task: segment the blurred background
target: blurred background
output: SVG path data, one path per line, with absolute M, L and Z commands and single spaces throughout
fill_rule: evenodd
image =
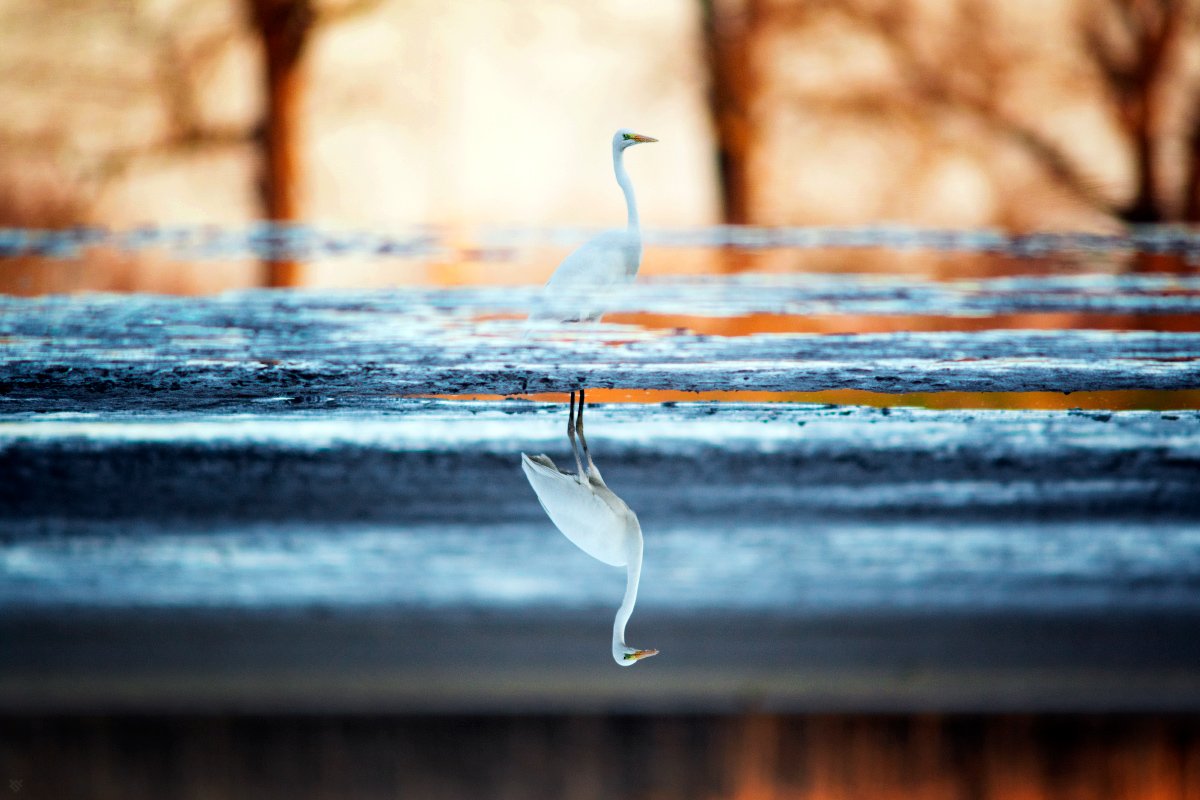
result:
M 0 293 L 17 296 L 96 291 L 204 294 L 257 287 L 324 289 L 542 284 L 571 245 L 555 232 L 619 225 L 625 209 L 613 183 L 608 140 L 623 125 L 661 140 L 627 157 L 650 241 L 641 274 L 647 278 L 752 272 L 901 274 L 932 280 L 1079 271 L 1079 257 L 861 248 L 729 248 L 670 243 L 669 234 L 722 226 L 903 226 L 1026 235 L 1048 230 L 1119 237 L 1144 224 L 1190 233 L 1200 214 L 1200 0 L 78 0 L 0 0 L 0 228 L 75 231 L 84 247 L 63 255 L 15 245 L 0 263 Z M 29 797 L 740 798 L 1200 798 L 1200 715 L 1160 702 L 1046 700 L 1023 709 L 1019 690 L 994 705 L 939 701 L 937 680 L 916 672 L 896 680 L 921 684 L 923 701 L 778 708 L 731 683 L 732 707 L 621 701 L 609 676 L 600 700 L 578 684 L 550 709 L 441 698 L 421 712 L 336 699 L 272 708 L 203 701 L 204 691 L 159 703 L 89 701 L 87 680 L 67 689 L 57 713 L 24 706 L 9 682 L 0 727 L 0 796 Z M 728 336 L 774 330 L 818 333 L 1015 328 L 1200 331 L 1195 313 L 1018 312 L 986 319 L 932 315 L 700 318 L 625 313 L 617 321 Z M 109 232 L 240 230 L 264 220 L 433 243 L 384 257 L 352 248 L 336 258 L 265 257 L 241 251 L 190 257 L 160 246 L 113 245 Z M 1200 397 L 1190 392 L 951 394 L 914 399 L 847 391 L 737 398 L 923 404 L 935 407 L 1198 408 Z M 153 642 L 32 617 L 20 641 L 97 644 L 111 674 Z M 1183 254 L 1117 249 L 1082 264 L 1093 273 L 1195 276 L 1195 262 Z M 1169 678 L 1194 697 L 1197 669 L 1171 661 Z M 675 394 L 610 391 L 596 400 L 676 400 Z M 57 656 L 51 654 L 16 658 L 31 675 Z M 301 696 L 308 685 L 284 671 L 279 683 Z M 389 648 L 422 648 L 420 636 Z M 1195 598 L 1195 573 L 1181 584 Z M 86 677 L 85 658 L 69 665 Z
M 594 226 L 618 223 L 623 211 L 609 168 L 607 138 L 620 125 L 648 131 L 662 143 L 630 157 L 646 227 L 667 228 L 732 223 L 763 225 L 860 225 L 893 222 L 929 227 L 1117 232 L 1127 223 L 1193 223 L 1200 214 L 1200 53 L 1197 4 L 1183 0 L 1058 0 L 1054 2 L 814 0 L 611 0 L 606 3 L 397 0 L 5 0 L 0 6 L 4 44 L 0 51 L 0 226 L 235 226 L 266 218 L 350 229 L 382 230 L 434 226 L 456 247 L 450 256 L 425 261 L 279 265 L 268 275 L 255 264 L 218 259 L 194 265 L 126 251 L 79 263 L 5 265 L 0 289 L 21 293 L 89 289 L 201 292 L 270 283 L 319 286 L 430 282 L 541 282 L 562 252 L 509 264 L 483 262 L 471 234 L 486 226 Z M 646 259 L 645 274 L 727 270 L 731 261 L 678 250 Z M 836 253 L 785 258 L 784 267 L 837 264 Z

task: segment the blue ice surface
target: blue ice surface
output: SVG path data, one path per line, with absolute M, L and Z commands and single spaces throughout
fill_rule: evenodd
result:
M 1200 253 L 1200 234 L 1181 225 L 1135 226 L 1122 233 L 1101 234 L 1071 231 L 1053 231 L 1013 234 L 995 229 L 928 229 L 896 223 L 849 227 L 712 225 L 705 227 L 645 230 L 644 237 L 649 246 L 731 248 L 744 250 L 838 248 L 918 249 L 947 252 L 980 252 L 999 253 L 1023 258 L 1062 253 L 1144 252 L 1195 257 Z M 253 257 L 295 259 L 347 256 L 402 257 L 429 255 L 447 247 L 448 232 L 431 225 L 387 230 L 345 230 L 298 223 L 257 222 L 246 226 L 145 226 L 117 231 L 91 225 L 59 229 L 0 228 L 0 256 L 40 256 L 76 259 L 84 247 L 105 246 L 129 251 L 156 248 L 178 255 L 207 258 Z M 491 250 L 543 245 L 562 246 L 575 244 L 596 232 L 589 228 L 545 228 L 523 227 L 480 228 L 469 237 Z
M 7 523 L 9 538 L 0 548 L 0 609 L 64 606 L 113 607 L 372 605 L 421 608 L 616 607 L 624 587 L 624 569 L 606 567 L 579 552 L 549 524 L 435 525 L 388 525 L 344 523 L 222 523 L 164 529 L 146 521 L 41 523 L 37 536 L 20 536 L 20 524 Z M 803 520 L 791 525 L 756 525 L 750 512 L 743 523 L 722 521 L 710 527 L 647 524 L 640 608 L 702 613 L 706 610 L 800 615 L 844 610 L 1145 609 L 1200 610 L 1200 526 L 1182 522 L 1139 527 L 1125 523 L 1067 522 L 997 525 L 975 522 L 938 526 L 838 519 Z

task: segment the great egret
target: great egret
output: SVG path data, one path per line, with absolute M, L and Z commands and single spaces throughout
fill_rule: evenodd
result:
M 604 231 L 586 242 L 568 255 L 560 264 L 547 283 L 540 299 L 529 317 L 529 321 L 599 321 L 605 310 L 603 295 L 606 291 L 631 282 L 639 270 L 642 254 L 641 234 L 636 200 L 632 184 L 624 165 L 624 151 L 637 144 L 656 142 L 656 139 L 622 128 L 612 136 L 613 164 L 617 182 L 623 191 L 627 207 L 627 228 Z
M 658 654 L 658 650 L 633 648 L 625 644 L 625 628 L 635 605 L 642 563 L 643 540 L 639 522 L 634 512 L 606 486 L 588 451 L 583 426 L 584 391 L 580 390 L 578 417 L 575 412 L 575 392 L 571 393 L 568 432 L 577 467 L 577 474 L 560 471 L 548 456 L 522 454 L 522 468 L 540 503 L 555 525 L 569 540 L 589 555 L 609 565 L 627 567 L 627 583 L 623 601 L 615 616 L 612 639 L 612 655 L 618 665 L 629 666 L 644 658 Z M 580 454 L 580 443 L 587 466 L 586 472 Z

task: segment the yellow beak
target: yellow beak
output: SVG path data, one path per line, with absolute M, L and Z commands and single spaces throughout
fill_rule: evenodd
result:
M 632 654 L 633 659 L 637 661 L 647 657 L 658 655 L 659 651 L 655 649 L 645 649 L 643 650 L 638 650 Z M 652 139 L 651 139 L 648 141 L 657 141 Z
M 639 134 L 634 134 L 630 137 L 634 142 L 645 143 L 650 143 L 657 142 L 657 139 Z M 654 651 L 651 655 L 655 654 L 658 651 Z

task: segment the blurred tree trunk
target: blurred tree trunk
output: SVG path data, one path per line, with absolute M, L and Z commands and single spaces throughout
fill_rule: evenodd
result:
M 1184 221 L 1190 223 L 1200 223 L 1200 124 L 1193 130 L 1189 145 L 1189 150 L 1191 161 L 1185 186 L 1186 191 Z
M 301 60 L 315 20 L 311 0 L 248 0 L 254 26 L 263 44 L 266 90 L 266 108 L 261 135 L 263 158 L 262 190 L 266 218 L 279 224 L 298 220 L 299 159 L 297 155 L 298 123 L 302 85 Z M 274 287 L 296 286 L 299 281 L 299 266 L 288 254 L 280 251 L 266 260 L 267 285 Z
M 937 136 L 956 143 L 955 120 L 977 124 L 996 145 L 1024 153 L 1045 175 L 1045 182 L 1070 199 L 1070 219 L 1118 219 L 1130 223 L 1200 221 L 1200 113 L 1194 109 L 1200 97 L 1200 68 L 1193 54 L 1200 39 L 1200 0 L 1099 0 L 1076 3 L 1076 39 L 1063 48 L 1081 47 L 1091 66 L 1074 76 L 1084 90 L 1102 83 L 1098 97 L 1124 134 L 1134 185 L 1110 191 L 1091 176 L 1087 152 L 1058 134 L 1042 109 L 1014 105 L 1012 89 L 1023 80 L 1016 59 L 1038 51 L 1003 33 L 1005 26 L 1017 31 L 1019 14 L 1009 20 L 1005 0 L 953 0 L 936 14 L 917 2 L 880 3 L 875 0 L 788 3 L 781 0 L 699 0 L 709 80 L 709 108 L 717 139 L 717 156 L 725 221 L 739 224 L 804 216 L 788 198 L 807 155 L 791 153 L 786 163 L 774 154 L 786 150 L 784 131 L 797 128 L 786 109 L 835 127 L 866 129 L 874 116 L 883 148 L 903 155 L 903 138 L 923 149 Z M 789 39 L 801 42 L 824 22 L 830 35 L 874 44 L 891 61 L 895 85 L 883 94 L 870 87 L 841 89 L 833 81 L 818 91 L 790 78 L 775 56 Z M 1037 228 L 1045 221 L 1028 204 L 1006 193 L 1002 175 L 995 183 L 1003 204 L 995 214 L 1002 225 Z M 1059 64 L 1056 80 L 1070 80 L 1072 75 Z M 836 57 L 826 54 L 812 60 L 835 65 Z M 902 205 L 888 213 L 906 213 Z
M 706 64 L 709 80 L 708 102 L 717 142 L 717 156 L 723 218 L 726 223 L 743 224 L 751 221 L 748 207 L 749 171 L 748 158 L 752 128 L 750 105 L 756 89 L 756 74 L 749 57 L 752 32 L 761 16 L 760 11 L 761 0 L 700 0 Z
M 1190 148 L 1183 198 L 1172 197 L 1159 155 L 1173 134 L 1191 142 L 1200 134 L 1199 119 L 1185 109 L 1182 120 L 1167 98 L 1171 85 L 1186 78 L 1180 58 L 1181 48 L 1187 47 L 1188 22 L 1196 13 L 1196 0 L 1111 0 L 1107 14 L 1088 15 L 1085 24 L 1085 40 L 1093 58 L 1111 89 L 1120 120 L 1131 142 L 1137 179 L 1136 192 L 1127 206 L 1118 210 L 1122 218 L 1131 223 L 1148 223 L 1194 219 L 1193 196 L 1196 182 L 1195 148 Z

